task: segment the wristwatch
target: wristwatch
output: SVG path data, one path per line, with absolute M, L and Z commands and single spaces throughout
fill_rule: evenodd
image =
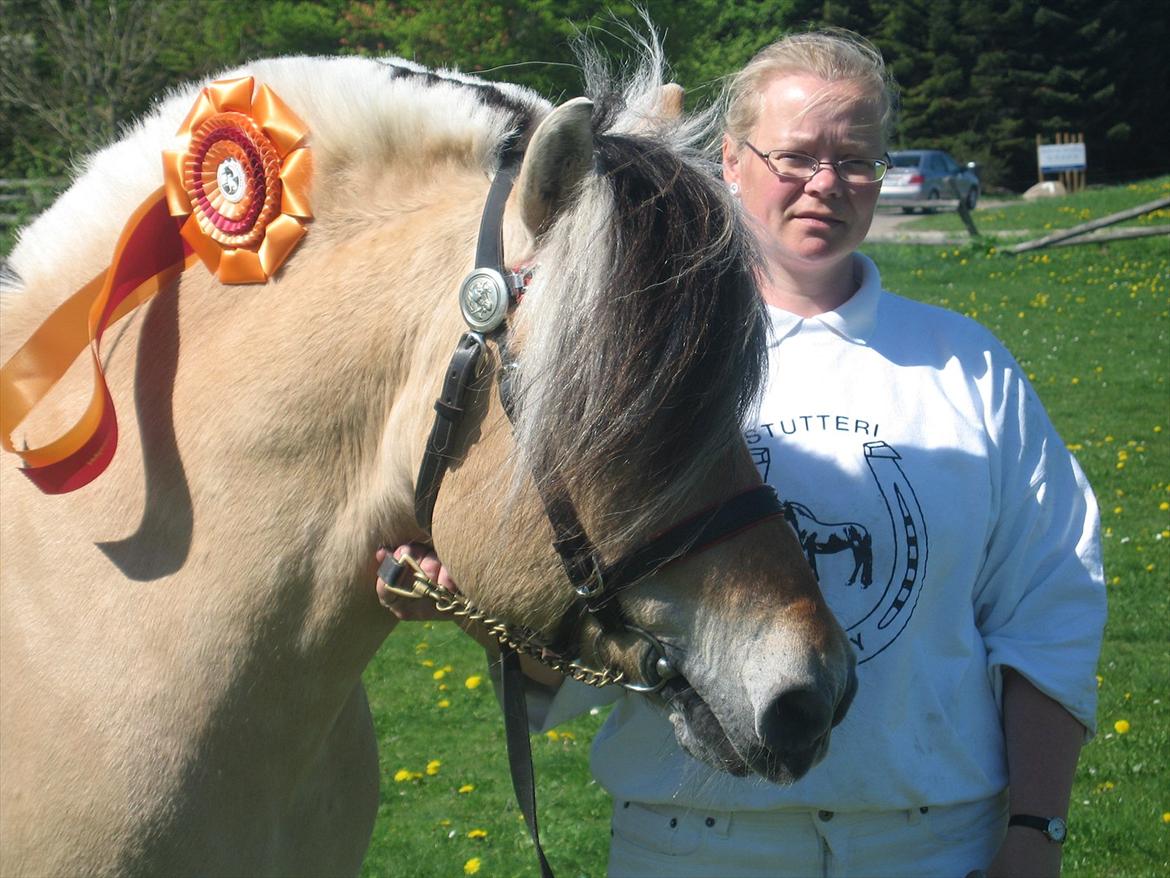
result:
M 1065 841 L 1067 834 L 1067 824 L 1064 818 L 1058 817 L 1049 818 L 1023 814 L 1014 814 L 1009 818 L 1008 826 L 1022 826 L 1038 830 L 1044 834 L 1051 843 L 1061 844 Z

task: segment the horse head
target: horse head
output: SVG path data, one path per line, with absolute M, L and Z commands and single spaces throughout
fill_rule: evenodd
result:
M 645 677 L 647 641 L 634 633 L 616 636 L 582 611 L 550 545 L 554 540 L 540 498 L 554 491 L 572 500 L 602 559 L 616 560 L 678 521 L 760 484 L 737 427 L 761 385 L 765 324 L 755 282 L 755 253 L 730 200 L 687 143 L 694 131 L 671 119 L 677 92 L 667 88 L 654 97 L 575 99 L 547 114 L 531 138 L 505 222 L 518 264 L 534 267 L 504 343 L 517 387 L 511 423 L 491 379 L 483 383 L 482 411 L 435 509 L 434 543 L 461 585 L 481 603 L 594 663 Z M 824 753 L 830 728 L 842 718 L 853 693 L 852 654 L 824 605 L 790 529 L 780 515 L 701 554 L 666 565 L 612 598 L 635 631 L 651 632 L 684 675 L 656 695 L 689 753 L 721 769 L 786 782 L 802 776 Z M 667 111 L 649 119 L 639 107 L 656 104 Z M 495 511 L 484 539 L 485 500 Z

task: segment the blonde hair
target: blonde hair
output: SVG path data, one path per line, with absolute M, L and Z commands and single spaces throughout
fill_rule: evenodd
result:
M 725 94 L 725 132 L 739 145 L 749 138 L 759 118 L 763 90 L 769 82 L 783 75 L 812 75 L 830 83 L 846 83 L 854 85 L 860 97 L 874 102 L 878 111 L 882 143 L 888 143 L 891 138 L 897 103 L 897 87 L 886 67 L 880 51 L 864 37 L 845 29 L 827 29 L 785 36 L 764 48 L 733 76 Z

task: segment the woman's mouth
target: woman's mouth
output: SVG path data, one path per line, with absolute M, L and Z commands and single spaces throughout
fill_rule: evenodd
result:
M 811 228 L 830 229 L 841 225 L 844 221 L 829 214 L 809 213 L 802 213 L 794 215 L 794 219 L 803 225 Z

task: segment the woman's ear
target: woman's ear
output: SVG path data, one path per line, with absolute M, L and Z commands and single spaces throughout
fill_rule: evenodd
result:
M 726 183 L 739 183 L 739 151 L 735 143 L 729 135 L 724 133 L 722 144 L 722 158 L 723 178 Z

